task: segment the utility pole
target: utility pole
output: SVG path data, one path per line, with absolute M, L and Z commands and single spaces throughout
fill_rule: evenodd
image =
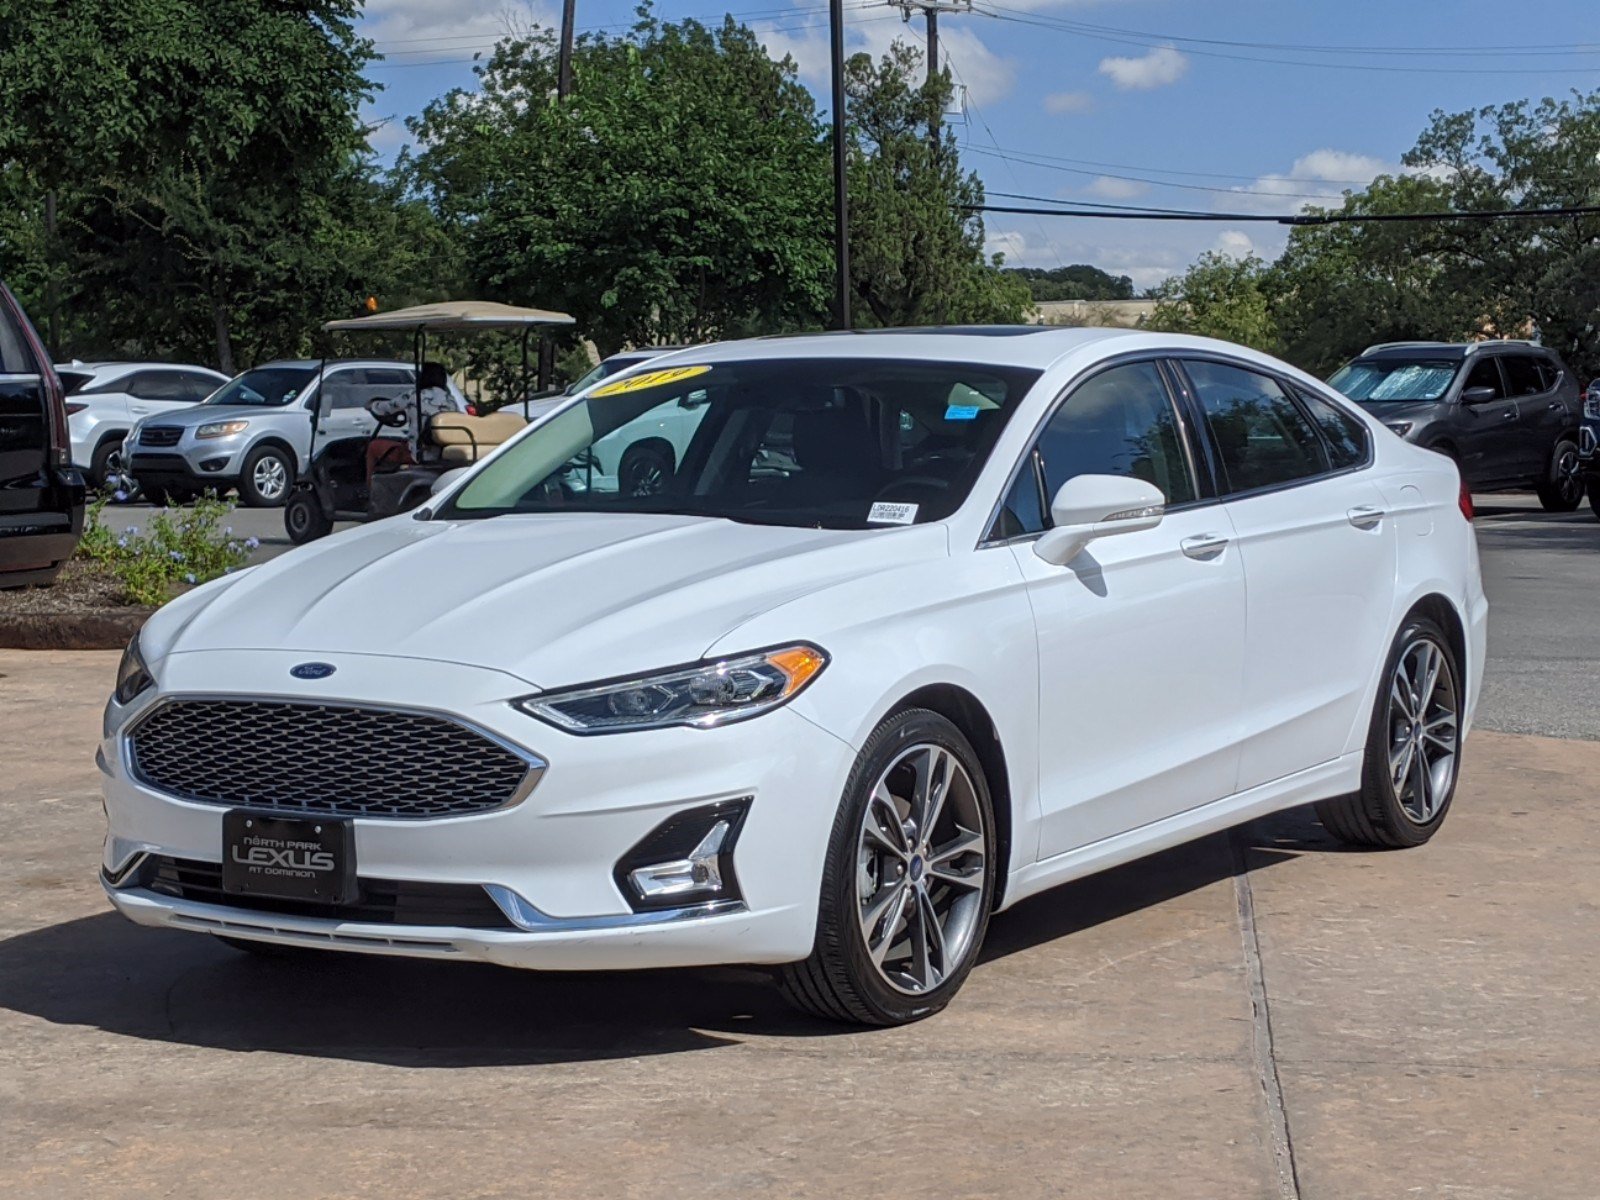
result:
M 54 188 L 45 191 L 45 226 L 47 255 L 46 294 L 48 349 L 52 359 L 59 359 L 61 354 L 59 318 L 59 294 L 57 276 L 57 265 L 59 258 L 56 245 L 57 227 L 57 197 Z
M 939 73 L 938 14 L 941 10 L 952 12 L 970 12 L 972 7 L 971 0 L 887 0 L 890 5 L 901 9 L 903 18 L 906 22 L 910 21 L 913 11 L 922 11 L 926 24 L 927 65 L 926 83 L 931 85 Z M 929 116 L 929 139 L 931 147 L 937 152 L 940 141 L 941 120 L 939 111 L 935 110 Z
M 557 93 L 558 99 L 565 99 L 571 91 L 571 77 L 575 19 L 575 0 L 563 0 L 562 22 L 558 61 L 558 84 Z
M 840 330 L 851 330 L 848 224 L 847 167 L 845 120 L 843 0 L 830 0 L 831 70 L 832 94 L 832 128 L 834 159 L 835 219 L 835 325 Z

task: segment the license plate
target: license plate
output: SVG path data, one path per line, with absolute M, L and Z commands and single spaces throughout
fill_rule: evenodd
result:
M 245 810 L 230 810 L 224 814 L 222 884 L 224 893 L 335 904 L 349 903 L 357 897 L 357 881 L 352 821 L 345 819 L 290 818 L 267 816 Z

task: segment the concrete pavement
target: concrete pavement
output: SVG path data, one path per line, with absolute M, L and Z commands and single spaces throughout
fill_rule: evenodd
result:
M 1600 879 L 1590 809 L 1600 745 L 1479 732 L 1472 740 L 1457 809 L 1435 843 L 1414 853 L 1340 851 L 1306 814 L 1290 814 L 1037 897 L 995 920 L 984 960 L 948 1013 L 905 1030 L 849 1031 L 793 1017 L 759 974 L 736 970 L 566 977 L 375 959 L 253 960 L 200 936 L 137 929 L 109 912 L 93 880 L 101 823 L 91 751 L 116 656 L 0 653 L 0 811 L 6 815 L 8 872 L 0 898 L 0 1195 L 21 1200 L 89 1195 L 279 1197 L 1048 1196 L 1329 1198 L 1420 1196 L 1592 1198 L 1600 1163 L 1592 1116 L 1600 1107 Z

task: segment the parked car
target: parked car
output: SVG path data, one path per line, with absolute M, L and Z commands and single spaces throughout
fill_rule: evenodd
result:
M 1579 450 L 1581 469 L 1584 476 L 1591 510 L 1600 519 L 1600 377 L 1589 383 L 1584 394 L 1581 426 L 1579 432 Z
M 1446 820 L 1483 673 L 1486 613 L 1468 497 L 1451 462 L 1395 438 L 1326 385 L 1266 355 L 1210 339 L 1123 330 L 1034 328 L 906 331 L 720 343 L 621 389 L 592 389 L 474 466 L 412 515 L 345 532 L 335 553 L 297 551 L 191 591 L 155 613 L 123 659 L 100 746 L 108 818 L 102 880 L 115 908 L 139 923 L 218 934 L 243 948 L 315 947 L 563 970 L 767 963 L 798 1006 L 823 1017 L 886 1025 L 921 1018 L 947 1004 L 977 960 L 991 914 L 1047 888 L 1277 810 L 1313 802 L 1330 833 L 1356 845 L 1423 844 Z M 576 491 L 565 480 L 601 440 L 697 394 L 696 429 L 664 492 Z
M 72 554 L 82 532 L 86 489 L 81 474 L 71 466 L 67 419 L 61 383 L 38 336 L 13 294 L 0 282 L 0 588 L 49 583 Z
M 222 493 L 235 487 L 245 506 L 278 507 L 286 501 L 298 476 L 307 469 L 319 373 L 319 360 L 275 361 L 247 370 L 214 392 L 207 400 L 184 410 L 141 418 L 128 440 L 128 469 L 153 503 L 182 502 L 208 489 Z M 373 399 L 406 393 L 415 387 L 415 370 L 410 363 L 378 360 L 340 360 L 326 362 L 322 373 L 336 401 L 318 423 L 318 438 L 369 434 L 377 423 L 364 407 Z
M 1473 491 L 1533 488 L 1547 511 L 1571 512 L 1584 498 L 1578 448 L 1579 384 L 1554 352 L 1531 342 L 1506 340 L 1463 344 L 1407 342 L 1374 345 L 1333 374 L 1328 381 L 1405 439 L 1453 458 Z
M 147 362 L 75 362 L 56 366 L 64 388 L 73 462 L 96 488 L 105 488 L 121 479 L 124 439 L 136 421 L 148 416 L 162 416 L 186 409 L 203 400 L 228 381 L 227 376 L 205 367 Z

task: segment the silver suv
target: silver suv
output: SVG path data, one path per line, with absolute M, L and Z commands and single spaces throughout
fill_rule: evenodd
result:
M 1554 351 L 1528 341 L 1499 340 L 1474 343 L 1403 342 L 1374 345 L 1333 374 L 1328 381 L 1404 439 L 1445 454 L 1455 460 L 1467 485 L 1477 492 L 1533 487 L 1545 509 L 1569 513 L 1582 501 L 1584 488 L 1579 461 L 1580 390 L 1577 381 Z
M 284 504 L 297 477 L 308 468 L 313 418 L 317 407 L 318 360 L 284 360 L 252 368 L 225 384 L 204 402 L 180 412 L 148 416 L 138 423 L 125 440 L 127 469 L 153 503 L 182 502 L 210 489 L 220 493 L 235 487 L 245 506 L 274 507 Z M 332 405 L 317 426 L 317 439 L 371 435 L 378 425 L 365 408 L 372 399 L 402 396 L 414 390 L 415 371 L 411 364 L 380 360 L 336 360 L 322 366 Z

